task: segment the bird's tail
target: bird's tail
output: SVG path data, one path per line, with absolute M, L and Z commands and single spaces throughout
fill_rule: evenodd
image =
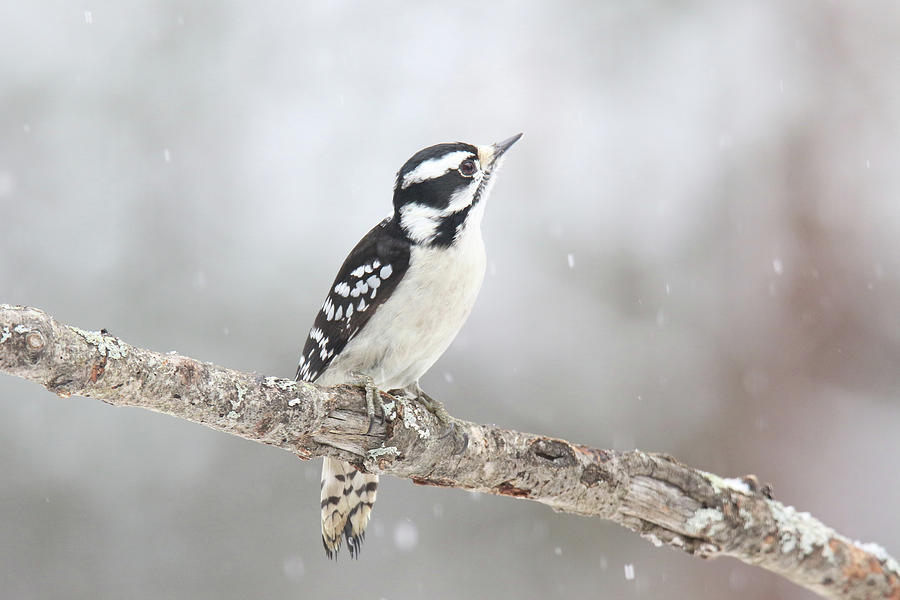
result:
M 378 475 L 364 474 L 348 463 L 325 457 L 323 464 L 321 483 L 321 498 L 322 538 L 326 553 L 329 558 L 334 557 L 340 548 L 342 533 L 346 540 L 351 557 L 357 557 L 376 497 L 378 481 Z

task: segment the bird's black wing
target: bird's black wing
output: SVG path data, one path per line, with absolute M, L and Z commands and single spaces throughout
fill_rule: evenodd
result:
M 309 334 L 299 361 L 296 380 L 315 381 L 347 344 L 364 326 L 383 302 L 389 297 L 403 277 L 409 265 L 410 243 L 392 217 L 388 217 L 368 232 L 352 250 L 341 267 Z

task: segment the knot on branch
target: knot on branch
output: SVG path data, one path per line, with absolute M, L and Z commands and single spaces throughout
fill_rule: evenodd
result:
M 610 474 L 599 465 L 595 463 L 589 463 L 583 470 L 580 479 L 581 483 L 587 487 L 591 487 L 597 484 L 598 482 L 611 483 L 614 479 Z
M 43 334 L 38 331 L 32 331 L 27 334 L 25 338 L 25 345 L 29 352 L 36 353 L 43 349 L 46 343 Z
M 564 441 L 546 438 L 538 438 L 531 443 L 530 450 L 537 458 L 549 461 L 555 466 L 560 467 L 567 467 L 576 465 L 575 453 L 570 444 Z
M 6 322 L 0 324 L 0 344 L 7 344 L 8 351 L 1 355 L 7 360 L 0 362 L 0 366 L 10 370 L 18 367 L 25 367 L 36 364 L 48 346 L 48 339 L 52 338 L 52 333 L 46 325 L 46 315 L 40 311 L 23 307 L 4 305 L 0 305 L 3 309 L 15 309 L 18 319 L 10 319 Z M 48 331 L 41 331 L 44 327 Z

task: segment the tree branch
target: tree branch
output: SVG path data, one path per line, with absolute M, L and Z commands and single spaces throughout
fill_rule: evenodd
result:
M 827 598 L 900 598 L 900 567 L 880 546 L 850 541 L 813 517 L 771 499 L 767 486 L 760 487 L 754 476 L 728 480 L 684 465 L 670 456 L 639 451 L 621 452 L 592 448 L 560 440 L 452 419 L 450 425 L 440 422 L 416 400 L 381 394 L 388 414 L 369 431 L 363 391 L 353 386 L 321 387 L 313 384 L 235 371 L 172 353 L 162 354 L 131 346 L 104 332 L 91 332 L 63 325 L 35 308 L 0 305 L 0 371 L 33 381 L 62 397 L 73 395 L 96 398 L 117 406 L 136 406 L 187 419 L 227 433 L 288 450 L 307 460 L 314 456 L 337 456 L 371 472 L 408 478 L 417 483 L 537 500 L 559 511 L 603 518 L 619 523 L 659 546 L 668 545 L 701 557 L 729 556 L 772 571 Z

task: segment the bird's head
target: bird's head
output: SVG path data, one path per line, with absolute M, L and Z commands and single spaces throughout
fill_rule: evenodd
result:
M 460 142 L 440 144 L 423 149 L 412 156 L 398 172 L 394 189 L 394 217 L 408 238 L 415 244 L 450 246 L 464 229 L 480 219 L 481 209 L 490 191 L 493 177 L 501 165 L 504 153 L 521 137 L 521 133 L 498 143 L 478 146 Z

